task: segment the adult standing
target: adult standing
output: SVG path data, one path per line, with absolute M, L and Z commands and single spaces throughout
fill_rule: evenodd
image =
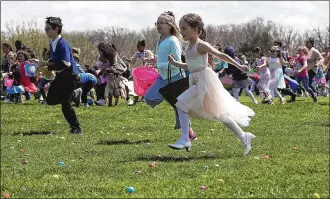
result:
M 308 49 L 307 63 L 309 80 L 309 87 L 312 88 L 313 92 L 317 93 L 316 92 L 312 85 L 314 76 L 316 75 L 317 69 L 319 67 L 321 67 L 324 61 L 324 59 L 321 54 L 318 50 L 314 48 L 314 39 L 312 38 L 308 38 L 305 43 L 305 45 Z

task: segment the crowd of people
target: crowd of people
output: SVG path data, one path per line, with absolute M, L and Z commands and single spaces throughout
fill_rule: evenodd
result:
M 329 46 L 325 47 L 324 52 L 320 53 L 314 46 L 314 38 L 308 38 L 304 44 L 297 48 L 296 54 L 290 56 L 287 51 L 283 50 L 281 41 L 275 41 L 274 46 L 270 46 L 270 51 L 256 46 L 252 51 L 255 59 L 252 63 L 248 63 L 244 55 L 239 56 L 233 47 L 227 46 L 223 49 L 220 44 L 212 45 L 206 42 L 206 34 L 201 17 L 195 14 L 187 14 L 182 17 L 178 27 L 173 12 L 165 12 L 159 16 L 155 25 L 160 35 L 155 54 L 147 49 L 145 40 L 137 41 L 137 51 L 134 55 L 120 57 L 114 43 L 100 43 L 97 47 L 99 54 L 94 66 L 85 65 L 84 70 L 80 63 L 80 49 L 72 47 L 61 35 L 63 25 L 59 17 L 46 17 L 45 33 L 52 40 L 48 48 L 45 47 L 41 58 L 36 57 L 32 50 L 19 40 L 15 42 L 15 53 L 9 43 L 3 43 L 2 48 L 4 55 L 1 65 L 1 99 L 5 102 L 24 103 L 24 100 L 31 100 L 31 95 L 42 104 L 54 105 L 61 104 L 63 114 L 70 125 L 72 134 L 81 134 L 82 130 L 73 107 L 88 107 L 93 104 L 101 106 L 116 106 L 121 98 L 125 99 L 128 106 L 136 105 L 140 100 L 154 108 L 164 100 L 159 90 L 171 83 L 189 77 L 189 88 L 178 96 L 176 104 L 172 104 L 176 117 L 175 129 L 181 129 L 181 138 L 174 144 L 170 144 L 169 148 L 191 150 L 191 141 L 198 137 L 193 131 L 189 116 L 205 118 L 224 123 L 241 141 L 245 149 L 244 155 L 248 154 L 251 149 L 251 143 L 255 135 L 243 131 L 239 126 L 247 126 L 255 113 L 248 107 L 239 103 L 239 97 L 243 90 L 246 95 L 250 97 L 254 104 L 258 104 L 257 96 L 261 96 L 261 104 L 274 104 L 274 98 L 278 97 L 282 105 L 286 102 L 285 94 L 290 96 L 289 103 L 295 102 L 296 97 L 311 96 L 316 103 L 318 96 L 328 96 L 329 88 Z M 160 75 L 144 96 L 137 96 L 134 92 L 132 78 L 132 70 L 141 66 L 146 66 L 156 68 Z

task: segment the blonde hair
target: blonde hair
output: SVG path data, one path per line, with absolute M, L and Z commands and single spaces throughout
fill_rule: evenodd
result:
M 281 50 L 279 46 L 272 46 L 271 51 L 276 51 L 278 53 L 277 57 L 283 58 L 282 55 Z
M 160 14 L 159 18 L 161 18 L 165 20 L 167 24 L 171 26 L 171 28 L 170 33 L 178 38 L 180 41 L 184 39 L 183 38 L 181 34 L 180 33 L 179 28 L 175 21 L 175 17 L 173 13 L 173 12 L 172 12 L 169 11 L 165 12 L 161 14 Z
M 303 51 L 306 56 L 308 55 L 308 51 L 307 47 L 303 46 L 300 46 L 296 49 L 299 51 Z
M 280 50 L 279 46 L 272 46 L 271 50 L 273 50 L 279 52 L 280 52 Z
M 73 47 L 72 50 L 72 52 L 78 55 L 80 55 L 80 48 Z

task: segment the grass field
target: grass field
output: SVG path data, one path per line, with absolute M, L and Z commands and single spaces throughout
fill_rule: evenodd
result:
M 179 137 L 179 131 L 173 129 L 174 113 L 168 104 L 164 103 L 153 110 L 141 102 L 136 107 L 127 107 L 123 102 L 117 107 L 94 107 L 76 109 L 84 131 L 84 136 L 69 135 L 69 129 L 59 107 L 41 106 L 35 101 L 28 101 L 22 105 L 1 103 L 1 194 L 8 193 L 14 198 L 156 198 L 172 197 L 199 198 L 310 198 L 316 192 L 323 198 L 329 198 L 329 98 L 321 98 L 317 104 L 313 103 L 311 98 L 299 98 L 295 104 L 280 105 L 278 101 L 273 105 L 253 105 L 249 99 L 242 97 L 241 102 L 251 107 L 257 114 L 246 131 L 254 133 L 257 137 L 253 143 L 253 147 L 248 157 L 243 157 L 243 148 L 238 140 L 224 125 L 203 120 L 192 120 L 194 130 L 199 134 L 198 141 L 194 141 L 191 153 L 169 149 L 167 144 L 175 142 Z M 135 187 L 136 193 L 129 193 L 125 190 L 127 186 Z M 147 167 L 151 161 L 156 161 L 156 167 Z M 209 187 L 206 191 L 199 190 L 202 185 Z M 56 164 L 60 161 L 64 161 L 63 167 Z M 135 174 L 135 170 L 140 170 L 142 174 Z M 23 164 L 24 159 L 28 159 L 28 164 Z M 19 152 L 22 147 L 25 152 Z M 270 159 L 263 159 L 267 155 Z M 297 149 L 293 150 L 294 145 Z

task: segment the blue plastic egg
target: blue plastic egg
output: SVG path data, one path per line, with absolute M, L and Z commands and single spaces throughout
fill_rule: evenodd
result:
M 59 162 L 57 164 L 60 166 L 62 166 L 66 163 L 62 162 Z
M 133 187 L 129 186 L 126 188 L 126 191 L 130 193 L 134 193 L 135 191 L 135 189 Z
M 87 102 L 89 106 L 93 105 L 93 100 L 91 99 L 87 99 Z

